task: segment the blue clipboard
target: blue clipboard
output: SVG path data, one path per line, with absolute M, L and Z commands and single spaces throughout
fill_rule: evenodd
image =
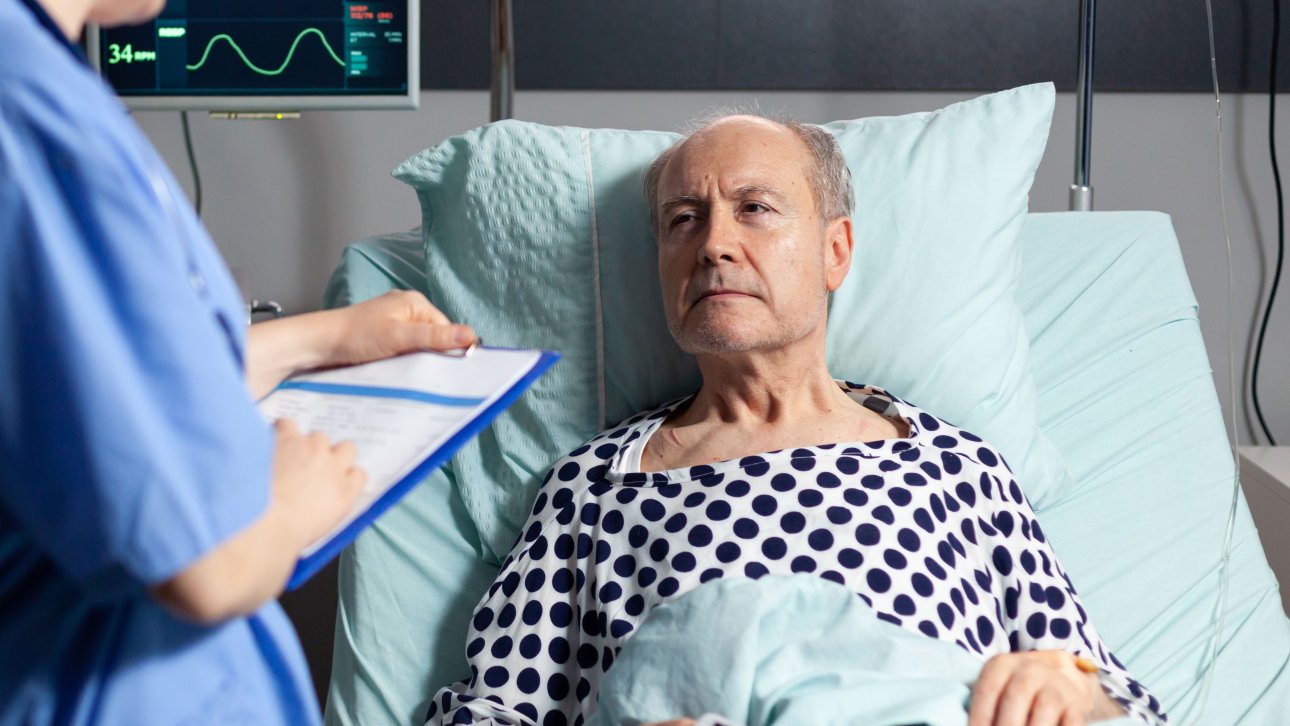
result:
M 507 408 L 560 358 L 560 353 L 552 351 L 540 351 L 540 355 L 533 367 L 495 401 L 432 453 L 421 463 L 388 490 L 357 518 L 309 556 L 299 559 L 286 586 L 288 591 L 297 589 L 323 568 L 383 513 L 396 503 L 434 470 L 448 461 L 462 446 L 480 433 Z

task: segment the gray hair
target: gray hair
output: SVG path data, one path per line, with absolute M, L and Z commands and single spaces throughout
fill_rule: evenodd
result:
M 659 185 L 663 171 L 683 143 L 731 116 L 754 116 L 779 125 L 795 134 L 809 150 L 811 163 L 807 178 L 822 225 L 842 216 L 851 216 L 854 210 L 854 194 L 851 174 L 839 145 L 833 135 L 816 125 L 803 123 L 783 113 L 765 112 L 755 105 L 717 108 L 687 125 L 682 137 L 665 150 L 650 164 L 644 175 L 644 191 L 649 208 L 651 226 L 656 236 L 660 233 L 660 221 L 658 217 Z

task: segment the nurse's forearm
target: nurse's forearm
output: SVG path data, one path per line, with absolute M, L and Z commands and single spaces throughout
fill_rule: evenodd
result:
M 271 504 L 264 514 L 250 526 L 233 536 L 169 580 L 151 589 L 150 594 L 158 603 L 182 618 L 204 624 L 214 624 L 253 612 L 282 592 L 300 551 L 307 545 L 292 525 L 289 513 L 281 505 Z
M 255 324 L 248 329 L 246 360 L 247 385 L 256 400 L 265 395 L 292 373 L 328 365 L 336 344 L 335 337 L 340 327 L 334 310 L 293 316 Z
M 202 623 L 212 624 L 252 612 L 281 593 L 301 551 L 338 525 L 363 489 L 366 476 L 354 466 L 355 448 L 347 443 L 332 444 L 322 433 L 302 434 L 293 422 L 283 420 L 275 423 L 276 439 L 269 504 L 260 517 L 210 550 L 169 580 L 149 589 L 152 598 L 179 616 Z

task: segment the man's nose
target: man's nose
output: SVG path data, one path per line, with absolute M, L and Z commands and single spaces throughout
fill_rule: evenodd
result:
M 740 261 L 742 256 L 741 243 L 737 222 L 725 215 L 714 213 L 709 218 L 697 251 L 699 264 L 715 265 Z

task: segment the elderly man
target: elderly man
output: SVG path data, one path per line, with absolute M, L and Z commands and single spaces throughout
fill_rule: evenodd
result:
M 1157 701 L 1129 676 L 1101 641 L 1043 535 L 1042 529 L 999 453 L 977 437 L 879 389 L 834 381 L 824 362 L 827 295 L 842 284 L 853 258 L 850 175 L 834 139 L 814 126 L 734 115 L 709 124 L 663 153 L 646 174 L 665 311 L 673 337 L 698 361 L 704 381 L 697 394 L 635 417 L 597 436 L 556 463 L 546 477 L 523 533 L 476 612 L 468 646 L 472 677 L 437 694 L 430 721 L 577 724 L 595 711 L 599 683 L 622 645 L 655 607 L 718 577 L 812 573 L 851 588 L 884 620 L 961 647 L 987 661 L 973 690 L 970 724 L 1073 724 L 1127 713 L 1149 724 L 1165 720 Z

